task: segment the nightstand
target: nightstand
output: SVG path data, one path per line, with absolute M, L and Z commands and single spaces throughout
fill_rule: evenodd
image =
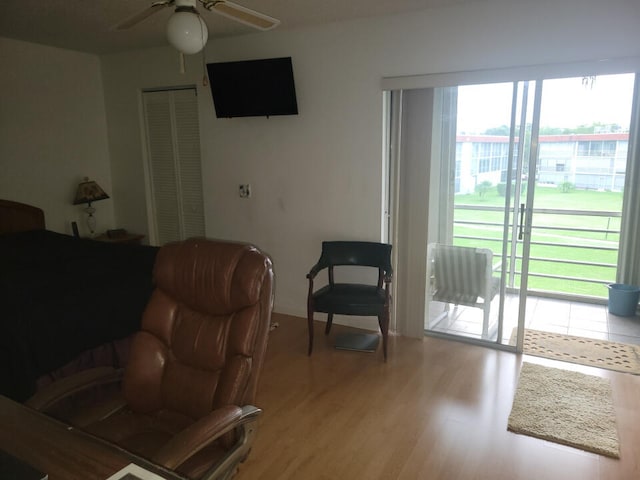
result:
M 105 233 L 93 238 L 94 240 L 112 243 L 119 243 L 140 245 L 142 240 L 146 235 L 130 233 L 127 232 L 116 236 L 110 237 Z

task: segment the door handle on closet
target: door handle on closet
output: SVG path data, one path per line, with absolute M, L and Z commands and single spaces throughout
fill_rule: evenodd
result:
M 519 228 L 518 239 L 521 240 L 523 239 L 523 227 L 524 219 L 525 205 L 523 202 L 520 206 L 520 223 Z

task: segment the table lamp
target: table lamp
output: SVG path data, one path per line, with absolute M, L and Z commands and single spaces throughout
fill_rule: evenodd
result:
M 75 199 L 73 203 L 75 205 L 86 203 L 87 205 L 85 211 L 88 215 L 87 220 L 87 224 L 92 236 L 94 235 L 96 226 L 96 220 L 93 214 L 95 213 L 95 209 L 91 204 L 96 201 L 110 198 L 100 186 L 94 181 L 90 181 L 86 176 L 83 182 L 79 183 L 76 193 Z

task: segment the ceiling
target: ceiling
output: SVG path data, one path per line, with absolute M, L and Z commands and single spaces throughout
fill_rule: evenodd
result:
M 154 0 L 1 0 L 0 36 L 96 54 L 112 53 L 135 49 L 168 45 L 164 32 L 165 24 L 174 9 L 166 7 L 128 30 L 114 30 L 115 25 L 147 8 Z M 281 20 L 278 30 L 344 20 L 408 12 L 461 3 L 468 3 L 477 0 L 249 0 L 235 0 L 235 2 Z M 210 38 L 240 35 L 255 32 L 252 28 L 240 24 L 199 7 L 200 12 L 208 26 Z

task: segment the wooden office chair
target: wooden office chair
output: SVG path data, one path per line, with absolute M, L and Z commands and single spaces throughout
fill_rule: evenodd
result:
M 159 250 L 154 269 L 155 289 L 143 315 L 141 329 L 133 341 L 129 362 L 125 369 L 119 396 L 72 410 L 73 417 L 67 421 L 139 455 L 193 478 L 230 478 L 248 454 L 255 431 L 255 421 L 260 410 L 252 406 L 266 348 L 273 302 L 273 271 L 270 259 L 253 246 L 200 239 L 189 240 L 166 245 Z M 89 388 L 115 381 L 122 376 L 112 370 L 100 369 L 65 378 L 39 393 L 28 402 L 31 406 L 51 413 L 75 395 L 75 401 Z
M 500 279 L 493 276 L 493 254 L 491 250 L 484 248 L 465 247 L 433 243 L 428 245 L 428 274 L 431 286 L 431 299 L 436 301 L 479 308 L 483 309 L 483 318 L 482 335 L 485 337 L 489 335 L 489 317 L 492 300 L 500 289 Z
M 391 264 L 391 245 L 381 243 L 353 241 L 324 241 L 322 245 L 322 250 L 320 258 L 307 275 L 309 283 L 307 306 L 308 310 L 308 326 L 309 336 L 308 355 L 312 353 L 314 336 L 313 321 L 314 312 L 328 313 L 325 334 L 330 332 L 334 314 L 366 316 L 377 316 L 383 340 L 383 354 L 386 362 L 387 356 L 387 341 L 389 324 L 390 294 L 390 286 L 393 272 Z M 335 283 L 334 272 L 336 266 L 359 266 L 377 268 L 377 284 L 350 283 Z M 328 270 L 328 284 L 314 292 L 314 279 L 323 268 Z

